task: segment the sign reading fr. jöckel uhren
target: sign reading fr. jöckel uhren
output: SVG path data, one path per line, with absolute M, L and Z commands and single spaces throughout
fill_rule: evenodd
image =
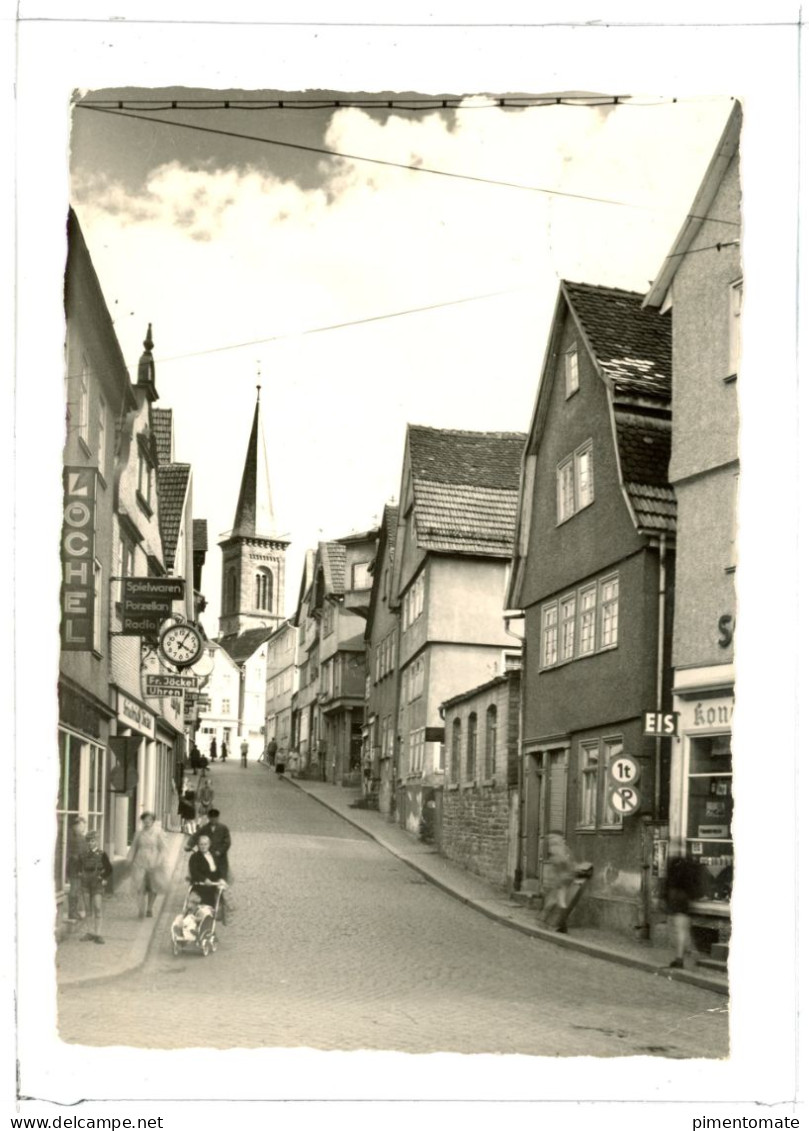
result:
M 64 650 L 88 651 L 93 649 L 95 598 L 95 541 L 96 469 L 83 467 L 65 467 L 63 481 L 63 523 L 61 543 L 62 575 L 61 616 L 61 643 Z
M 163 673 L 146 676 L 146 697 L 161 697 L 183 691 L 194 691 L 198 685 L 198 677 L 190 674 L 175 674 Z

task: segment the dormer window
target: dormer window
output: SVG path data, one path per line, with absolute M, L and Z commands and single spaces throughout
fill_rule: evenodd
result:
M 569 397 L 579 390 L 579 385 L 578 348 L 575 344 L 568 349 L 565 355 L 565 383 L 566 397 Z

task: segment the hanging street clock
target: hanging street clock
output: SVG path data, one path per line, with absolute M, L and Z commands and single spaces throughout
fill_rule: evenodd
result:
M 172 624 L 163 629 L 159 638 L 158 646 L 161 657 L 166 661 L 178 668 L 184 668 L 193 665 L 201 656 L 203 649 L 203 642 L 201 634 L 197 628 L 189 623 L 182 622 Z

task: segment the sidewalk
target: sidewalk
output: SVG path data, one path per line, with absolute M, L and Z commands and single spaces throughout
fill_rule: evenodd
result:
M 687 983 L 722 994 L 728 994 L 728 979 L 725 971 L 699 967 L 694 969 L 672 970 L 668 966 L 673 950 L 595 928 L 577 926 L 573 915 L 569 934 L 559 934 L 540 926 L 536 910 L 510 901 L 507 893 L 444 857 L 432 846 L 423 843 L 376 811 L 352 808 L 352 804 L 360 797 L 360 790 L 325 783 L 294 779 L 284 775 L 284 780 L 338 814 L 442 890 L 483 914 L 506 925 L 543 941 L 646 971 L 651 974 Z
M 159 895 L 155 901 L 152 918 L 138 919 L 136 903 L 130 893 L 127 878 L 121 878 L 111 894 L 104 899 L 104 946 L 81 941 L 88 928 L 88 920 L 80 920 L 75 923 L 61 922 L 55 960 L 58 986 L 62 987 L 116 977 L 140 966 L 145 959 L 164 905 L 166 893 Z M 181 833 L 169 831 L 166 835 L 169 843 L 169 876 L 173 878 L 186 837 Z

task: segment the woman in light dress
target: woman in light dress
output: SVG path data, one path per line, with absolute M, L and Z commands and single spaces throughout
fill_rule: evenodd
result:
M 152 917 L 153 905 L 158 894 L 167 887 L 167 844 L 164 832 L 156 822 L 154 813 L 144 812 L 140 819 L 140 828 L 135 836 L 128 855 L 128 861 L 131 867 L 130 879 L 133 893 L 138 904 L 139 917 Z

